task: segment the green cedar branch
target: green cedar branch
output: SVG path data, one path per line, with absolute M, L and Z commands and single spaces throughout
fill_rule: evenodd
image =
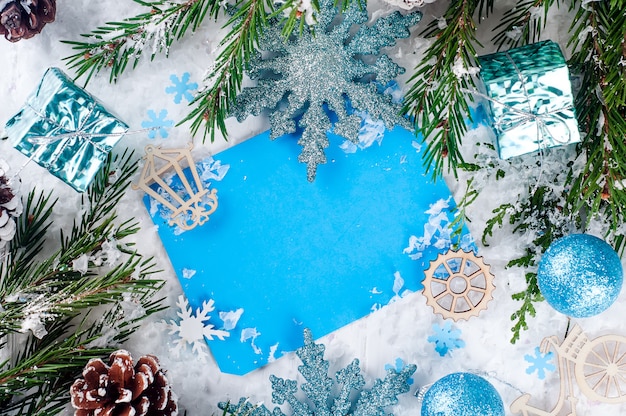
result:
M 540 256 L 555 239 L 574 230 L 584 232 L 592 222 L 604 229 L 606 238 L 621 254 L 626 248 L 626 239 L 623 226 L 626 221 L 626 141 L 626 48 L 626 16 L 623 12 L 625 4 L 623 0 L 613 0 L 604 2 L 572 2 L 571 8 L 575 15 L 569 31 L 572 56 L 568 63 L 574 75 L 581 75 L 581 85 L 575 101 L 580 128 L 583 133 L 577 161 L 570 162 L 565 172 L 555 172 L 541 181 L 546 185 L 532 189 L 516 204 L 506 203 L 494 210 L 494 217 L 488 220 L 482 236 L 485 244 L 496 227 L 502 227 L 507 218 L 517 234 L 532 233 L 533 239 L 523 255 L 510 261 L 506 267 L 520 267 L 527 270 L 526 277 L 527 289 L 512 296 L 523 304 L 510 318 L 514 321 L 512 343 L 520 339 L 520 332 L 528 327 L 528 318 L 535 315 L 534 304 L 543 300 L 537 285 L 535 272 Z M 538 8 L 543 8 L 543 19 L 547 16 L 549 7 L 560 4 L 558 0 L 539 0 L 532 2 L 520 2 L 519 7 L 509 12 L 508 19 L 500 26 L 503 33 L 517 26 L 522 34 L 518 43 L 526 43 L 538 39 L 545 22 L 537 18 Z M 562 194 L 553 190 L 563 188 L 567 191 Z
M 114 82 L 127 68 L 130 60 L 134 69 L 147 49 L 151 60 L 159 53 L 168 54 L 171 44 L 185 35 L 188 30 L 196 31 L 207 15 L 217 18 L 222 3 L 216 0 L 189 0 L 182 3 L 170 0 L 145 1 L 132 0 L 140 5 L 150 8 L 149 11 L 124 20 L 120 22 L 110 22 L 94 30 L 90 33 L 81 35 L 86 41 L 62 41 L 78 52 L 65 58 L 70 68 L 76 69 L 76 78 L 86 75 L 86 85 L 93 75 L 103 70 L 110 70 L 110 81 Z
M 475 37 L 476 23 L 473 16 L 478 13 L 479 20 L 484 11 L 486 15 L 493 7 L 493 0 L 452 0 L 442 18 L 445 24 L 438 20 L 431 21 L 422 34 L 429 38 L 435 38 L 409 81 L 411 85 L 406 95 L 402 112 L 412 118 L 416 126 L 416 132 L 421 133 L 427 142 L 424 164 L 427 171 L 431 170 L 435 178 L 444 172 L 444 166 L 456 175 L 456 170 L 464 161 L 460 151 L 461 140 L 467 130 L 465 119 L 469 114 L 468 100 L 473 101 L 473 97 L 465 91 L 475 89 L 475 83 L 471 76 L 455 73 L 455 67 L 467 70 L 473 66 L 477 55 L 474 45 L 481 45 Z
M 488 220 L 482 236 L 483 243 L 487 243 L 488 238 L 493 235 L 494 227 L 502 227 L 508 217 L 508 223 L 514 226 L 513 233 L 523 236 L 529 233 L 532 237 L 532 244 L 524 249 L 524 253 L 520 257 L 510 260 L 506 266 L 507 268 L 516 267 L 529 271 L 525 272 L 526 290 L 511 295 L 514 300 L 523 302 L 518 310 L 511 315 L 511 320 L 515 322 L 512 328 L 513 335 L 511 341 L 513 343 L 519 340 L 522 330 L 528 330 L 527 318 L 535 316 L 536 311 L 533 305 L 544 300 L 538 287 L 536 270 L 541 256 L 555 239 L 562 237 L 572 225 L 581 225 L 580 217 L 567 215 L 565 208 L 567 194 L 556 195 L 550 186 L 543 185 L 529 189 L 529 193 L 521 198 L 518 204 L 505 203 L 493 210 L 494 216 Z
M 526 290 L 512 295 L 512 299 L 518 301 L 522 301 L 521 307 L 511 315 L 511 321 L 515 321 L 513 327 L 511 328 L 513 335 L 510 341 L 511 343 L 515 343 L 520 338 L 521 330 L 528 330 L 527 317 L 536 317 L 536 311 L 534 304 L 544 301 L 537 283 L 537 273 L 526 273 L 525 277 L 527 286 Z

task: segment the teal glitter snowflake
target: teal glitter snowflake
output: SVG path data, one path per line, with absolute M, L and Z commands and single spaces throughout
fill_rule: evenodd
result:
M 340 416 L 345 415 L 366 416 L 385 415 L 384 408 L 398 403 L 397 395 L 409 391 L 408 380 L 416 369 L 416 365 L 407 365 L 399 372 L 392 368 L 387 370 L 386 376 L 383 380 L 377 379 L 370 391 L 362 391 L 366 381 L 361 374 L 358 359 L 353 360 L 351 364 L 336 373 L 336 382 L 328 376 L 329 362 L 323 359 L 324 346 L 313 342 L 311 332 L 305 329 L 304 336 L 305 345 L 295 352 L 304 365 L 297 367 L 307 383 L 300 385 L 308 400 L 303 402 L 297 396 L 298 386 L 296 381 L 283 379 L 272 375 L 270 379 L 272 386 L 272 401 L 279 405 L 287 402 L 292 409 L 292 416 Z M 263 405 L 253 405 L 248 398 L 241 398 L 238 404 L 219 403 L 219 407 L 234 415 L 259 416 L 285 416 L 278 406 L 271 412 Z M 353 389 L 361 394 L 354 406 L 351 399 Z M 332 397 L 336 390 L 337 396 Z
M 377 83 L 382 86 L 405 71 L 386 55 L 380 53 L 381 48 L 393 45 L 396 40 L 411 35 L 408 28 L 421 20 L 421 12 L 403 15 L 397 11 L 377 20 L 372 26 L 363 25 L 368 19 L 367 10 L 358 2 L 352 2 L 347 10 L 340 16 L 334 0 L 320 0 L 314 29 L 304 27 L 302 34 L 294 34 L 287 42 L 281 34 L 281 25 L 277 22 L 267 29 L 259 40 L 259 48 L 262 52 L 252 58 L 247 71 L 250 78 L 257 81 L 256 86 L 243 89 L 237 98 L 237 104 L 233 113 L 241 123 L 249 114 L 258 115 L 264 110 L 270 111 L 271 139 L 301 130 L 301 137 L 298 142 L 303 148 L 298 160 L 307 164 L 307 179 L 313 181 L 319 164 L 327 163 L 324 149 L 330 145 L 326 133 L 332 127 L 335 134 L 357 143 L 362 119 L 357 113 L 365 110 L 373 120 L 383 120 L 387 128 L 392 129 L 397 123 L 410 129 L 410 122 L 399 115 L 401 106 L 377 90 Z M 328 109 L 333 113 L 337 121 L 332 124 Z M 355 25 L 361 25 L 356 32 L 350 30 Z

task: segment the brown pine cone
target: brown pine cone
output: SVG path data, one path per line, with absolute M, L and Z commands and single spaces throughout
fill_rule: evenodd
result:
M 71 403 L 75 410 L 75 416 L 174 416 L 178 415 L 176 398 L 159 364 L 157 358 L 151 355 L 141 357 L 133 368 L 133 359 L 129 352 L 124 350 L 118 350 L 110 355 L 108 366 L 100 359 L 93 359 L 89 361 L 82 373 L 83 377 L 76 380 L 70 389 Z
M 6 39 L 12 42 L 16 42 L 22 39 L 28 39 L 41 32 L 46 23 L 54 22 L 56 10 L 56 0 L 16 0 L 14 1 L 8 1 L 0 12 L 0 34 L 4 35 Z

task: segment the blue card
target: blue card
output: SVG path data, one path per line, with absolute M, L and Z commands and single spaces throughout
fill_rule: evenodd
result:
M 443 179 L 432 182 L 430 173 L 424 174 L 421 143 L 411 132 L 397 126 L 393 131 L 385 131 L 382 140 L 347 153 L 340 137 L 329 134 L 328 163 L 318 167 L 316 180 L 310 184 L 306 178 L 306 165 L 298 162 L 299 147 L 296 137 L 288 135 L 271 141 L 268 131 L 214 156 L 221 164 L 230 166 L 226 176 L 210 185 L 218 190 L 219 206 L 208 222 L 189 231 L 182 232 L 170 226 L 149 198 L 145 200 L 190 305 L 195 309 L 211 298 L 216 303 L 209 322 L 230 331 L 226 340 L 206 340 L 222 372 L 243 375 L 302 346 L 303 328 L 310 328 L 315 337 L 321 337 L 369 314 L 410 291 L 419 291 L 428 263 L 450 247 L 450 229 L 446 226 L 453 217 L 454 202 Z M 236 322 L 222 318 L 241 308 L 243 312 Z M 463 240 L 471 245 L 471 237 L 466 233 Z

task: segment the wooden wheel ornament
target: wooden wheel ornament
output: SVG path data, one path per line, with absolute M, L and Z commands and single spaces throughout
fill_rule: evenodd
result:
M 578 355 L 575 365 L 575 376 L 580 390 L 592 400 L 609 403 L 622 403 L 626 401 L 626 337 L 614 335 L 604 335 L 585 344 Z
M 447 253 L 439 255 L 430 265 L 429 269 L 425 271 L 425 277 L 423 283 L 424 288 L 422 292 L 426 298 L 427 302 L 434 310 L 445 318 L 450 318 L 456 321 L 460 319 L 467 319 L 478 314 L 487 307 L 487 303 L 492 299 L 492 292 L 495 287 L 493 283 L 494 276 L 490 271 L 490 266 L 485 264 L 481 257 L 477 257 L 473 252 L 469 252 L 449 250 Z

